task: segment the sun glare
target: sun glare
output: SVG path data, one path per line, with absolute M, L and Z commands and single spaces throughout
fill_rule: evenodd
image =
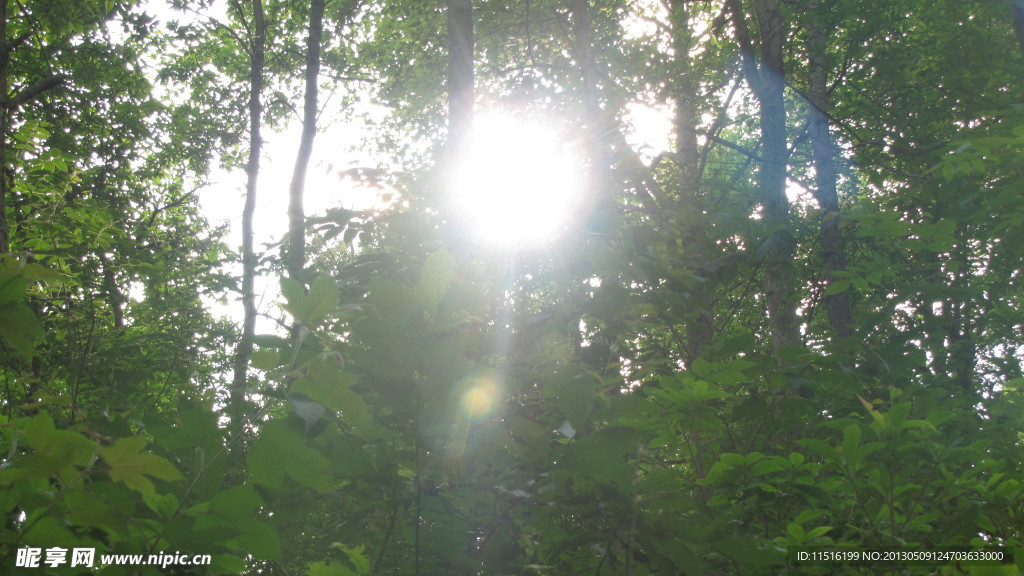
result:
M 538 123 L 505 115 L 494 114 L 477 117 L 467 154 L 460 161 L 453 178 L 455 212 L 471 232 L 481 240 L 495 244 L 512 245 L 538 243 L 557 237 L 565 228 L 580 199 L 582 166 L 579 157 L 554 129 Z

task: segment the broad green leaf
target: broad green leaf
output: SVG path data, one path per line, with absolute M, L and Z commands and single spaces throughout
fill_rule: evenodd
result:
M 857 454 L 857 449 L 861 441 L 861 430 L 859 425 L 855 424 L 850 424 L 843 430 L 843 441 L 842 446 L 844 454 L 849 465 L 854 465 Z
M 333 481 L 330 464 L 324 456 L 308 445 L 300 435 L 288 427 L 287 422 L 280 420 L 274 420 L 263 426 L 259 437 L 250 449 L 248 456 L 249 467 L 255 482 L 274 489 L 283 487 L 283 479 L 285 475 L 308 487 L 320 492 L 326 492 L 332 489 Z
M 147 422 L 146 429 L 160 446 L 169 450 L 200 447 L 216 450 L 221 446 L 222 433 L 218 425 L 218 415 L 205 407 L 188 407 L 181 410 L 173 423 L 155 419 L 151 422 Z M 214 453 L 206 456 L 211 458 Z
M 774 460 L 766 458 L 758 461 L 750 467 L 750 474 L 753 476 L 760 476 L 774 473 L 783 470 L 783 466 Z
M 258 519 L 250 519 L 240 526 L 244 533 L 236 538 L 244 551 L 250 553 L 254 558 L 265 560 L 280 561 L 282 552 L 280 538 L 277 531 L 265 521 Z
M 255 489 L 248 485 L 240 485 L 217 493 L 209 502 L 209 512 L 231 522 L 243 522 L 248 520 L 255 511 L 265 504 L 263 500 Z
M 856 396 L 869 413 L 877 425 L 879 430 L 885 430 L 888 425 L 885 415 L 875 409 L 871 402 L 868 401 L 859 395 Z
M 618 427 L 601 430 L 575 441 L 566 450 L 564 460 L 567 469 L 577 473 L 605 479 L 624 485 L 628 483 L 630 467 L 628 460 L 640 446 L 642 441 L 641 434 L 635 429 L 624 427 Z
M 348 567 L 338 562 L 329 563 L 323 562 L 316 562 L 309 565 L 307 572 L 307 576 L 358 576 L 358 574 Z
M 279 448 L 261 438 L 253 443 L 246 454 L 247 468 L 252 477 L 252 481 L 259 485 L 264 486 L 272 490 L 279 490 L 284 488 L 285 470 L 284 466 L 288 463 L 287 457 L 281 453 Z
M 224 554 L 213 554 L 209 570 L 211 574 L 224 574 L 226 575 L 243 574 L 249 567 L 246 561 L 241 558 L 232 555 Z
M 839 463 L 839 458 L 838 454 L 834 448 L 822 440 L 814 438 L 806 438 L 797 440 L 798 444 L 815 452 L 827 459 L 831 460 L 835 463 Z
M 807 539 L 807 535 L 803 527 L 798 524 L 794 523 L 789 523 L 786 529 L 789 534 L 795 542 L 801 543 Z
M 297 380 L 291 388 L 294 393 L 302 394 L 330 410 L 339 413 L 342 421 L 352 426 L 357 432 L 365 437 L 380 437 L 385 431 L 372 420 L 369 407 L 361 395 L 350 388 L 358 381 L 356 376 L 343 370 L 329 358 L 319 357 L 311 361 L 308 370 L 308 377 Z
M 358 574 L 369 574 L 371 567 L 371 559 L 365 555 L 365 546 L 350 547 L 340 544 L 336 547 L 346 554 L 350 563 L 354 566 Z
M 151 495 L 155 494 L 155 488 L 147 476 L 153 477 L 168 481 L 177 480 L 182 477 L 179 471 L 166 459 L 156 455 L 142 452 L 146 445 L 146 439 L 140 435 L 118 439 L 113 446 L 99 446 L 99 452 L 110 467 L 108 473 L 113 480 L 122 482 L 128 487 L 141 493 Z
M 73 525 L 101 529 L 110 534 L 126 538 L 132 530 L 130 522 L 135 511 L 135 499 L 132 494 L 119 485 L 103 481 L 91 482 L 87 490 L 70 490 L 65 495 L 68 513 L 67 518 Z M 174 504 L 178 501 L 172 495 L 168 495 Z M 169 506 L 158 512 L 163 513 Z
M 44 411 L 33 417 L 25 426 L 25 436 L 31 446 L 38 451 L 47 452 L 52 447 L 56 431 L 54 423 L 49 413 Z
M 22 305 L 5 305 L 0 307 L 0 339 L 4 339 L 18 352 L 26 357 L 31 355 L 37 343 L 43 339 L 45 334 L 39 325 L 36 317 L 32 310 Z
M 820 526 L 814 528 L 806 534 L 808 540 L 812 540 L 821 537 L 833 528 L 829 526 Z
M 339 293 L 337 284 L 331 277 L 321 276 L 314 280 L 313 284 L 307 296 L 302 317 L 298 319 L 305 327 L 312 330 L 319 326 L 330 312 L 334 311 L 338 305 Z
M 294 391 L 287 394 L 293 413 L 303 420 L 307 437 L 315 425 L 318 424 L 325 414 L 326 410 L 324 406 L 303 394 Z
M 143 499 L 147 506 L 166 520 L 170 520 L 178 510 L 180 506 L 180 502 L 176 496 L 170 493 L 166 494 L 157 494 L 143 494 Z
M 455 277 L 454 258 L 444 250 L 435 252 L 429 256 L 423 266 L 417 287 L 417 292 L 426 311 L 432 315 L 437 311 Z
M 303 284 L 297 280 L 287 277 L 283 277 L 280 282 L 281 292 L 286 301 L 284 307 L 294 318 L 300 322 L 307 314 L 308 306 L 306 293 Z
M 251 363 L 254 368 L 266 371 L 277 367 L 280 359 L 280 354 L 279 350 L 273 349 L 262 348 L 252 353 Z
M 557 395 L 557 404 L 559 408 L 574 428 L 581 431 L 586 423 L 591 412 L 593 399 L 600 389 L 600 383 L 588 374 L 582 372 L 573 377 L 565 379 L 551 386 Z

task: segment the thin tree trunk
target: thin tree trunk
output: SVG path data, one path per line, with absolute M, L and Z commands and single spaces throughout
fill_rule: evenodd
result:
M 833 283 L 833 272 L 846 270 L 842 231 L 839 227 L 840 216 L 835 159 L 836 150 L 831 138 L 827 113 L 828 105 L 826 62 L 826 34 L 821 22 L 820 0 L 809 0 L 810 23 L 808 48 L 810 116 L 810 133 L 816 181 L 815 196 L 824 213 L 821 223 L 821 243 L 826 282 L 829 286 Z M 844 292 L 825 296 L 825 304 L 830 326 L 837 336 L 846 337 L 852 334 L 852 318 L 848 294 Z
M 453 159 L 459 156 L 472 129 L 475 97 L 474 76 L 474 28 L 472 0 L 445 0 L 448 31 L 448 69 L 447 84 L 449 103 L 448 134 L 447 146 L 449 153 Z
M 313 0 L 310 7 L 309 24 L 306 58 L 303 124 L 299 147 L 290 186 L 288 214 L 289 220 L 288 240 L 285 244 L 285 265 L 290 278 L 301 281 L 306 258 L 305 243 L 305 219 L 303 202 L 306 175 L 312 152 L 317 129 L 318 103 L 318 84 L 321 62 L 321 49 L 323 30 L 323 22 L 326 0 Z
M 125 324 L 123 306 L 126 299 L 119 289 L 113 267 L 104 253 L 100 251 L 99 258 L 102 267 L 103 285 L 113 317 L 114 327 L 120 331 L 124 328 Z
M 0 55 L 0 97 L 4 98 L 0 107 L 0 255 L 10 251 L 10 227 L 7 219 L 8 169 L 6 154 L 9 117 L 9 109 L 7 101 L 9 93 L 9 65 L 12 52 L 12 48 L 8 43 L 8 15 L 7 0 L 0 0 L 0 47 L 3 51 Z
M 262 108 L 261 99 L 265 59 L 266 28 L 262 0 L 252 0 L 253 13 L 252 36 L 249 40 L 251 55 L 249 109 L 249 126 L 250 146 L 246 170 L 247 184 L 242 219 L 242 262 L 243 266 L 242 287 L 242 298 L 244 313 L 242 332 L 234 360 L 234 376 L 231 390 L 229 411 L 233 425 L 240 430 L 244 424 L 248 363 L 253 350 L 256 314 L 255 297 L 255 281 L 257 258 L 254 249 L 253 217 L 255 210 L 262 144 L 261 130 L 262 118 Z
M 697 108 L 697 84 L 693 76 L 690 53 L 693 43 L 693 38 L 690 26 L 689 8 L 690 0 L 670 0 L 670 21 L 672 28 L 675 69 L 676 76 L 673 81 L 676 112 L 674 121 L 677 145 L 676 158 L 682 174 L 683 193 L 696 194 L 699 187 L 699 150 L 697 136 L 698 113 Z

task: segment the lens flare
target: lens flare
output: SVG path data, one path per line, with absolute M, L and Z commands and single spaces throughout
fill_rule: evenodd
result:
M 488 382 L 478 384 L 468 390 L 463 397 L 463 409 L 466 415 L 473 419 L 479 419 L 487 415 L 493 409 L 496 398 L 496 387 L 493 383 Z

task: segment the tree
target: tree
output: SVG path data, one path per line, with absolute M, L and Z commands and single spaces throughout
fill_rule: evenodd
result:
M 303 205 L 303 195 L 305 191 L 305 178 L 313 148 L 317 128 L 320 58 L 323 29 L 323 20 L 326 0 L 314 0 L 310 6 L 305 71 L 305 93 L 302 124 L 302 132 L 289 193 L 289 228 L 286 254 L 281 258 L 285 262 L 289 278 L 300 281 L 305 264 L 305 236 L 306 226 Z
M 204 573 L 331 574 L 692 574 L 867 573 L 878 568 L 803 562 L 785 550 L 799 546 L 974 547 L 1019 546 L 1024 512 L 1021 430 L 1020 264 L 1024 215 L 1019 203 L 1023 56 L 1007 3 L 895 1 L 890 3 L 664 2 L 518 0 L 479 3 L 400 1 L 232 4 L 229 19 L 181 21 L 159 33 L 151 19 L 127 6 L 50 11 L 9 2 L 7 35 L 24 43 L 6 53 L 5 214 L 13 253 L 0 254 L 0 350 L 5 390 L 0 473 L 0 553 L 11 568 L 24 547 L 93 546 L 100 554 L 184 551 L 214 555 Z M 591 203 L 558 243 L 499 251 L 464 247 L 436 177 L 464 147 L 475 105 L 576 124 Z M 192 202 L 217 161 L 256 181 L 264 128 L 279 127 L 303 104 L 287 246 L 279 262 L 244 243 L 242 273 L 223 271 L 224 247 Z M 345 94 L 374 99 L 383 109 L 367 140 L 383 158 L 375 168 L 346 173 L 388 183 L 401 198 L 387 208 L 305 215 L 303 181 L 326 90 L 371 78 Z M 254 334 L 212 321 L 201 298 L 243 285 L 247 321 L 259 262 L 281 271 L 281 307 L 304 335 Z M 661 109 L 672 136 L 664 150 L 642 148 L 637 109 Z M 180 89 L 154 93 L 137 62 L 159 50 L 165 60 L 160 78 Z M 921 566 L 921 573 L 1018 573 L 1017 566 Z M 38 79 L 58 76 L 63 82 L 11 106 Z M 252 349 L 225 344 L 238 331 Z
M 246 169 L 246 194 L 242 217 L 242 261 L 243 267 L 241 292 L 244 312 L 242 331 L 235 354 L 234 373 L 230 402 L 233 411 L 232 420 L 238 430 L 244 426 L 248 369 L 255 333 L 256 311 L 255 298 L 255 283 L 257 256 L 254 250 L 253 218 L 255 210 L 261 159 L 263 110 L 262 98 L 267 28 L 262 0 L 252 0 L 252 24 L 248 28 L 248 52 L 250 57 L 248 114 L 249 122 L 249 148 Z M 240 4 L 234 4 L 240 20 L 245 21 L 245 16 Z

